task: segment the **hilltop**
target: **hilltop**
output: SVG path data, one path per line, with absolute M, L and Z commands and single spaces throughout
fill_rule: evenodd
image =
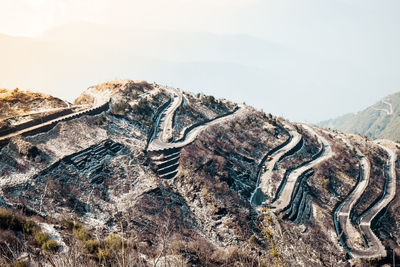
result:
M 4 131 L 11 127 L 33 119 L 37 117 L 38 113 L 43 117 L 43 111 L 46 110 L 48 115 L 71 105 L 67 102 L 51 96 L 40 93 L 35 93 L 27 91 L 21 91 L 17 88 L 13 90 L 0 89 L 0 132 Z
M 319 125 L 323 127 L 327 127 L 345 132 L 359 134 L 367 136 L 373 139 L 386 138 L 395 141 L 400 140 L 400 92 L 388 96 L 375 104 L 357 113 L 352 113 L 341 116 L 337 118 L 321 122 Z
M 387 140 L 372 140 L 368 138 L 289 121 L 244 105 L 202 94 L 192 94 L 179 89 L 142 81 L 116 80 L 90 87 L 79 96 L 68 113 L 34 120 L 23 127 L 11 127 L 7 133 L 0 136 L 0 243 L 0 264 L 5 265 L 45 262 L 52 265 L 101 266 L 164 266 L 336 266 L 378 266 L 395 260 L 400 261 L 400 228 L 398 183 L 400 145 Z
M 0 99 L 1 103 L 0 110 L 0 119 L 3 120 L 9 117 L 20 115 L 32 112 L 36 112 L 47 109 L 67 107 L 68 103 L 58 98 L 47 95 L 40 93 L 35 93 L 27 91 L 21 91 L 17 88 L 13 90 L 0 89 Z

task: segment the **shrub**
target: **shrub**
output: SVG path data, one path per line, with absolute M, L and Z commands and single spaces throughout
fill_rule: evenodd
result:
M 42 232 L 37 232 L 34 237 L 35 237 L 35 239 L 39 246 L 41 246 L 47 241 L 51 238 L 46 234 Z
M 322 186 L 325 190 L 329 190 L 329 186 L 330 180 L 327 178 L 323 179 L 322 178 L 321 184 L 322 182 Z
M 95 124 L 93 125 L 100 126 L 101 126 L 105 124 L 107 120 L 105 116 L 103 115 L 98 116 L 97 118 L 95 118 L 93 123 Z
M 266 219 L 267 222 L 270 226 L 272 224 L 273 220 L 274 219 L 270 216 L 267 216 Z
M 40 231 L 40 227 L 34 222 L 20 215 L 15 215 L 10 211 L 4 208 L 0 208 L 0 228 L 13 231 L 22 232 L 33 237 L 36 242 L 36 245 L 46 252 L 55 252 L 59 247 L 58 243 L 55 240 L 51 239 L 49 235 Z M 15 262 L 14 264 L 20 264 L 19 262 Z M 15 265 L 18 266 L 23 266 L 21 265 Z
M 50 252 L 55 252 L 58 250 L 59 246 L 57 242 L 55 240 L 51 239 L 49 235 L 45 233 L 41 232 L 37 232 L 34 236 L 37 243 L 41 248 L 43 251 Z
M 118 102 L 117 102 L 112 105 L 112 113 L 115 114 L 123 115 L 131 109 L 129 103 L 122 101 Z
M 140 114 L 144 116 L 151 116 L 151 115 L 153 111 L 149 103 L 146 99 L 141 99 L 138 104 L 133 107 L 132 112 Z
M 119 236 L 115 234 L 111 234 L 105 239 L 105 243 L 106 247 L 114 250 L 118 250 L 122 249 L 123 246 L 126 246 L 126 242 Z
M 91 253 L 95 253 L 99 250 L 100 246 L 100 242 L 96 240 L 90 239 L 86 241 L 85 244 L 86 249 Z
M 37 231 L 39 230 L 39 229 L 38 225 L 34 222 L 30 220 L 26 220 L 23 225 L 23 231 L 28 234 L 32 234 Z
M 89 253 L 93 254 L 97 254 L 100 250 L 100 245 L 101 245 L 100 241 L 93 239 L 91 239 L 91 237 L 87 230 L 82 224 L 74 222 L 69 219 L 64 219 L 63 221 L 63 225 L 65 225 L 67 229 L 73 230 L 73 233 L 76 239 L 82 243 L 84 247 L 88 250 Z
M 97 253 L 97 256 L 100 261 L 106 261 L 110 256 L 110 251 L 107 249 L 99 249 Z
M 34 222 L 30 220 L 25 219 L 23 216 L 14 214 L 10 211 L 4 208 L 0 208 L 0 228 L 2 229 L 16 231 L 25 232 L 23 233 L 32 234 L 40 229 L 39 228 L 38 225 Z
M 86 242 L 90 238 L 88 232 L 87 234 L 87 230 L 83 227 L 77 227 L 79 228 L 74 228 L 73 231 L 74 235 L 76 239 L 82 242 Z
M 271 256 L 275 258 L 281 258 L 281 256 L 277 246 L 275 243 L 271 242 L 272 247 L 271 248 L 269 251 Z
M 13 264 L 13 267 L 28 267 L 29 266 L 28 263 L 23 262 L 19 261 L 15 261 Z
M 269 228 L 266 227 L 262 229 L 262 231 L 263 235 L 269 239 L 273 239 L 272 238 L 274 235 Z
M 72 219 L 65 218 L 60 221 L 62 222 L 60 222 L 63 227 L 69 230 L 73 230 L 73 229 L 75 225 L 74 221 L 70 220 Z
M 269 210 L 269 208 L 264 206 L 263 208 L 262 206 L 262 212 L 265 213 Z
M 49 239 L 44 243 L 43 243 L 41 247 L 42 249 L 43 250 L 47 252 L 55 252 L 57 251 L 59 247 L 58 243 L 54 240 L 53 239 Z
M 23 226 L 25 222 L 21 217 L 14 215 L 11 212 L 4 208 L 1 208 L 0 211 L 0 228 L 5 229 L 7 229 L 17 231 L 23 231 Z

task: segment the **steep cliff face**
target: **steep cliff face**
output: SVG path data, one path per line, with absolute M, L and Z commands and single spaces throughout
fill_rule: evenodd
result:
M 58 121 L 52 128 L 33 133 L 29 131 L 20 135 L 18 128 L 13 136 L 1 136 L 0 159 L 0 237 L 0 262 L 4 265 L 27 262 L 61 265 L 140 266 L 222 266 L 242 265 L 247 266 L 323 266 L 328 265 L 347 266 L 353 263 L 364 265 L 377 265 L 393 259 L 392 251 L 399 251 L 399 228 L 397 186 L 399 145 L 389 142 L 377 142 L 361 137 L 290 122 L 245 106 L 207 96 L 184 93 L 174 88 L 136 81 L 113 81 L 87 89 L 74 103 L 84 109 L 110 102 L 108 109 L 100 113 L 79 113 L 71 119 Z

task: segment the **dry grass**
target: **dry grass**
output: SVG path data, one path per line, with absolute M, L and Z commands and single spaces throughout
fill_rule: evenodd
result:
M 1 89 L 0 94 L 0 119 L 23 114 L 35 111 L 44 108 L 51 108 L 66 107 L 66 103 L 59 99 L 45 94 L 26 91 L 21 91 L 17 88 L 12 90 Z

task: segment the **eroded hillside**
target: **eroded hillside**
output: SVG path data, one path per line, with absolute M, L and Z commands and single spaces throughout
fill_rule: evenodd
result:
M 321 266 L 378 265 L 395 260 L 399 261 L 400 230 L 398 188 L 400 146 L 385 140 L 372 141 L 366 138 L 287 121 L 251 108 L 200 94 L 194 95 L 170 87 L 136 81 L 112 81 L 87 89 L 76 101 L 71 114 L 62 114 L 53 121 L 30 125 L 24 130 L 15 127 L 0 137 L 0 206 L 0 250 L 1 264 L 44 263 L 57 266 L 253 266 Z

